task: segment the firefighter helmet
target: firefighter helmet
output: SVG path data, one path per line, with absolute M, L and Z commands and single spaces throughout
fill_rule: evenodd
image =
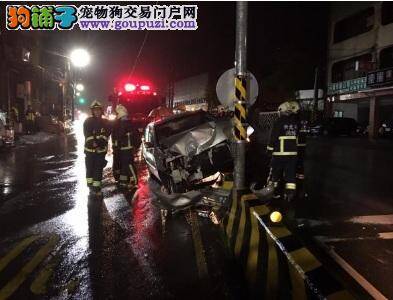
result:
M 289 101 L 291 112 L 295 114 L 299 112 L 300 108 L 300 106 L 298 102 L 296 101 Z
M 124 105 L 118 104 L 115 109 L 117 115 L 117 119 L 120 119 L 125 116 L 128 116 L 128 112 L 126 108 L 126 107 L 122 106 Z
M 93 109 L 97 108 L 102 109 L 102 106 L 100 102 L 96 100 L 94 100 L 90 106 L 91 109 Z
M 299 102 L 293 101 L 287 101 L 279 105 L 278 110 L 279 113 L 282 114 L 295 114 L 299 112 L 300 107 L 298 103 Z

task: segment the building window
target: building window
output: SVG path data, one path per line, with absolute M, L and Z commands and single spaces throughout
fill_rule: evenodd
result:
M 374 65 L 372 61 L 372 54 L 365 54 L 360 56 L 359 56 L 335 63 L 332 68 L 332 83 L 344 81 L 357 78 L 366 76 L 368 72 L 374 70 Z
M 392 23 L 393 23 L 393 4 L 390 2 L 383 2 L 382 6 L 381 15 L 381 21 L 382 25 L 386 25 Z
M 393 66 L 393 46 L 381 50 L 380 55 L 380 69 L 388 68 L 392 68 Z
M 366 9 L 359 12 L 336 23 L 334 30 L 334 43 L 337 43 L 366 32 L 372 29 L 374 25 L 374 8 L 370 8 Z
M 334 113 L 334 118 L 343 118 L 343 111 L 335 110 Z

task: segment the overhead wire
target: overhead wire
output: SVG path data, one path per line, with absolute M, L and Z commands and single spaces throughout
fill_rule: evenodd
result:
M 134 63 L 132 67 L 131 71 L 128 76 L 128 80 L 132 77 L 134 73 L 138 63 L 140 57 L 142 53 L 143 49 L 148 37 L 150 31 L 146 30 L 142 43 L 140 47 L 137 55 L 134 61 Z M 158 3 L 158 1 L 156 1 L 155 5 L 159 4 Z

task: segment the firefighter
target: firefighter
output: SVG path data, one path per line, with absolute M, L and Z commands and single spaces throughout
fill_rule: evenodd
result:
M 282 103 L 278 108 L 279 118 L 274 124 L 272 130 L 270 140 L 267 147 L 268 155 L 272 157 L 271 162 L 271 171 L 270 184 L 273 185 L 275 192 L 275 198 L 279 198 L 278 185 L 281 178 L 283 177 L 285 184 L 285 195 L 287 200 L 290 201 L 294 198 L 296 191 L 296 170 L 298 147 L 297 143 L 299 131 L 299 124 L 296 115 L 299 110 L 299 104 L 294 101 Z
M 118 174 L 119 187 L 122 189 L 127 190 L 134 189 L 137 185 L 137 177 L 134 166 L 133 161 L 133 129 L 130 121 L 128 117 L 128 112 L 126 108 L 122 105 L 118 104 L 115 109 L 116 113 L 116 121 L 114 126 L 112 135 L 113 143 L 115 148 L 114 153 L 114 172 L 115 180 Z
M 86 176 L 87 184 L 93 194 L 97 196 L 102 196 L 101 188 L 103 172 L 106 162 L 105 157 L 108 147 L 108 138 L 110 134 L 109 127 L 106 120 L 102 118 L 103 110 L 101 103 L 99 101 L 95 101 L 90 105 L 92 116 L 86 119 L 83 126 L 85 141 L 85 152 L 86 156 L 85 160 L 86 166 Z
M 28 105 L 25 115 L 26 119 L 26 132 L 27 134 L 31 134 L 34 133 L 35 129 L 35 121 L 36 115 L 31 105 Z

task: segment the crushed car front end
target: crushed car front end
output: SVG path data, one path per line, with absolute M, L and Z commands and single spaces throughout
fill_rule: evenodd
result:
M 172 117 L 165 121 L 155 125 L 156 145 L 155 153 L 156 159 L 156 167 L 161 181 L 170 193 L 176 193 L 188 191 L 193 189 L 207 178 L 219 172 L 229 171 L 233 168 L 229 141 L 231 126 L 230 121 L 226 120 L 217 120 L 204 112 L 200 111 L 193 113 L 187 113 Z

